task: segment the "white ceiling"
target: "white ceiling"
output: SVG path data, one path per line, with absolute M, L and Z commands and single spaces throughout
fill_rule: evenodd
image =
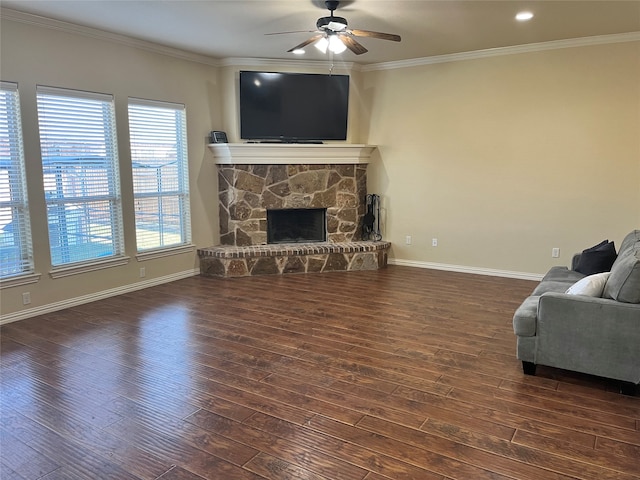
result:
M 342 60 L 362 65 L 550 41 L 633 32 L 640 32 L 640 0 L 569 1 L 553 0 L 534 1 L 508 0 L 491 1 L 477 0 L 351 0 L 342 2 L 335 14 L 346 18 L 351 28 L 398 34 L 403 37 L 401 43 L 369 38 L 358 39 L 370 52 L 358 56 L 348 51 L 340 55 Z M 300 58 L 286 51 L 309 37 L 311 33 L 293 33 L 284 35 L 264 36 L 268 33 L 287 31 L 314 30 L 317 18 L 328 14 L 323 0 L 83 0 L 1 0 L 2 7 L 94 28 L 216 58 L 252 58 L 321 60 L 325 57 L 314 49 L 307 47 L 307 54 Z M 516 22 L 513 16 L 522 9 L 535 13 L 533 20 L 525 23 Z

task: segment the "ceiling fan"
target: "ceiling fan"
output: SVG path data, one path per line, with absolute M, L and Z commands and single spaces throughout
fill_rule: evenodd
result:
M 364 46 L 357 41 L 354 37 L 367 37 L 400 42 L 402 38 L 398 35 L 365 30 L 353 29 L 348 28 L 348 23 L 346 19 L 342 17 L 334 16 L 334 11 L 338 8 L 340 1 L 328 0 L 324 2 L 326 7 L 330 12 L 330 16 L 321 17 L 317 20 L 316 25 L 317 30 L 313 31 L 283 32 L 273 33 L 268 35 L 308 32 L 316 34 L 287 51 L 290 52 L 298 52 L 308 45 L 313 44 L 325 54 L 328 48 L 330 52 L 337 53 L 341 53 L 348 48 L 352 52 L 357 55 L 365 54 L 368 50 Z

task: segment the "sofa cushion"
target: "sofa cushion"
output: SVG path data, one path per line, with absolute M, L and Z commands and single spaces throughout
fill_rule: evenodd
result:
M 634 251 L 621 257 L 614 265 L 605 286 L 603 297 L 627 303 L 640 303 L 640 248 Z
M 625 237 L 620 245 L 619 254 L 624 253 L 629 253 L 630 251 L 637 250 L 640 246 L 640 230 L 634 230 L 625 236 Z
M 581 295 L 593 297 L 601 297 L 603 293 L 605 285 L 610 274 L 610 272 L 604 272 L 588 276 L 580 280 L 567 289 L 566 293 L 572 295 Z
M 564 293 L 571 287 L 576 283 L 576 280 L 565 279 L 567 280 L 554 280 L 556 281 L 549 280 L 543 281 L 533 290 L 532 295 L 540 296 L 545 293 L 551 292 L 560 293 Z
M 578 281 L 585 277 L 583 274 L 570 270 L 566 267 L 562 266 L 553 266 L 547 273 L 533 291 L 531 295 L 538 296 L 548 292 L 564 293 L 570 287 Z
M 575 271 L 571 270 L 564 266 L 554 266 L 543 276 L 542 282 L 552 281 L 559 282 L 568 282 L 572 284 L 581 279 L 585 277 L 585 275 Z
M 607 239 L 599 244 L 587 249 L 583 250 L 578 260 L 575 270 L 585 275 L 590 275 L 610 271 L 611 268 L 617 257 L 614 242 L 610 242 Z

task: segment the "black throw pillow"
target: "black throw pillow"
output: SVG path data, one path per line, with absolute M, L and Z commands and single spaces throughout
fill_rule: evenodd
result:
M 588 276 L 589 275 L 610 271 L 613 264 L 617 257 L 614 242 L 610 242 L 606 240 L 596 245 L 584 250 L 581 254 L 575 269 L 578 272 Z

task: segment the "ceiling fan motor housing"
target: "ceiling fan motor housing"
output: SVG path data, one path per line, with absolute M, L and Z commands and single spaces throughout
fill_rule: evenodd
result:
M 348 27 L 348 23 L 346 19 L 342 17 L 330 16 L 322 17 L 317 20 L 316 26 L 318 30 L 325 30 L 327 26 L 331 23 L 345 25 L 341 28 L 332 30 L 343 30 Z

